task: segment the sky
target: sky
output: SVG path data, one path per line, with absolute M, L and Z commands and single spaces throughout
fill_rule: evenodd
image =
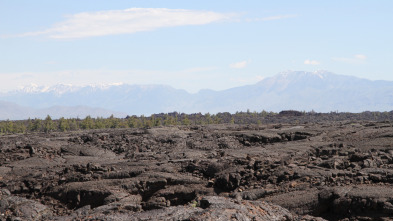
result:
M 261 80 L 287 70 L 302 71 L 326 70 L 338 74 L 349 75 L 372 80 L 393 80 L 393 1 L 389 0 L 368 1 L 363 0 L 329 1 L 301 0 L 279 0 L 275 1 L 255 0 L 236 1 L 232 0 L 199 1 L 169 0 L 70 0 L 64 1 L 42 0 L 0 0 L 0 92 L 8 91 L 32 84 L 43 85 L 68 84 L 79 85 L 121 83 L 134 84 L 163 84 L 194 93 L 202 89 L 223 90 L 229 88 L 256 83 Z

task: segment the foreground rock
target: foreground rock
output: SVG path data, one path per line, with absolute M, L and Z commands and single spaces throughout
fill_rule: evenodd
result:
M 168 207 L 164 209 L 158 209 L 141 212 L 133 213 L 127 209 L 127 206 L 122 205 L 123 209 L 116 210 L 116 212 L 107 210 L 112 207 L 107 207 L 104 209 L 96 209 L 81 215 L 75 213 L 70 216 L 64 217 L 58 217 L 59 220 L 77 219 L 80 220 L 158 220 L 220 220 L 224 221 L 233 219 L 236 220 L 259 220 L 263 221 L 282 220 L 295 220 L 295 218 L 288 210 L 276 205 L 259 201 L 238 201 L 223 197 L 213 196 L 207 196 L 197 201 L 193 201 L 190 203 L 185 205 Z
M 0 220 L 186 220 L 358 220 L 383 220 L 393 216 L 393 128 L 390 122 L 336 122 L 332 123 L 296 125 L 220 125 L 166 127 L 147 129 L 100 130 L 66 133 L 10 135 L 0 137 Z

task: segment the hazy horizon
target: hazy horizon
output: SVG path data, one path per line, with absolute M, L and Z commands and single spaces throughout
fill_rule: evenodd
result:
M 23 90 L 35 88 L 40 90 L 41 92 L 58 86 L 66 86 L 78 88 L 89 87 L 95 87 L 102 88 L 106 87 L 124 85 L 147 86 L 168 86 L 172 88 L 180 90 L 184 90 L 191 94 L 196 94 L 202 91 L 209 90 L 218 92 L 239 87 L 247 86 L 251 85 L 256 84 L 266 79 L 280 75 L 284 73 L 291 72 L 298 72 L 313 73 L 324 72 L 334 74 L 339 74 L 337 73 L 330 72 L 326 70 L 319 70 L 308 72 L 297 70 L 299 71 L 286 70 L 273 75 L 258 79 L 258 81 L 250 83 L 246 83 L 242 85 L 239 85 L 232 87 L 218 89 L 202 88 L 195 91 L 191 91 L 186 88 L 179 88 L 171 85 L 165 84 L 158 84 L 160 83 L 154 84 L 155 83 L 147 84 L 136 84 L 123 82 L 103 83 L 98 82 L 96 83 L 77 84 L 65 83 L 60 83 L 62 82 L 51 84 L 42 84 L 40 85 L 35 83 L 31 83 L 26 85 L 21 85 L 15 88 L 7 90 L 0 89 L 0 93 L 6 93 Z M 343 75 L 341 76 L 355 77 L 361 79 L 373 81 L 393 81 L 393 80 L 387 80 L 371 79 L 349 75 Z

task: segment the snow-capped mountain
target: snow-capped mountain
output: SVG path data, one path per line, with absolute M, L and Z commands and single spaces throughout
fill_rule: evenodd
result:
M 59 95 L 63 95 L 61 94 L 76 92 L 84 88 L 91 88 L 89 89 L 93 91 L 96 90 L 105 90 L 115 86 L 120 86 L 124 84 L 122 83 L 100 84 L 95 84 L 83 86 L 79 86 L 70 84 L 58 84 L 51 86 L 39 86 L 36 84 L 32 83 L 32 84 L 25 86 L 21 87 L 17 90 L 16 90 L 10 93 L 16 93 L 14 94 L 23 93 L 27 94 L 42 93 L 51 93 Z
M 0 100 L 11 102 L 28 107 L 37 108 L 49 108 L 53 106 L 85 106 L 93 108 L 101 108 L 133 115 L 137 115 L 177 111 L 186 113 L 205 112 L 233 112 L 243 110 L 262 111 L 260 110 L 277 111 L 289 109 L 324 112 L 337 111 L 359 112 L 364 111 L 388 111 L 393 110 L 393 81 L 374 81 L 348 76 L 334 74 L 326 71 L 307 72 L 301 71 L 287 71 L 265 79 L 253 85 L 242 86 L 221 91 L 203 90 L 195 94 L 191 94 L 185 91 L 162 85 L 130 85 L 126 84 L 92 85 L 85 86 L 57 85 L 50 87 L 45 87 L 34 85 L 15 91 L 0 95 Z

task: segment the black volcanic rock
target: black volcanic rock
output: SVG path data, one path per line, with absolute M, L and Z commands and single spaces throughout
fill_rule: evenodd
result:
M 41 134 L 41 133 L 6 135 L 0 136 L 0 220 L 231 220 L 388 220 L 393 214 L 393 195 L 391 190 L 393 182 L 392 122 L 328 122 L 321 123 L 266 125 L 214 125 L 158 127 L 147 129 L 114 129 Z

